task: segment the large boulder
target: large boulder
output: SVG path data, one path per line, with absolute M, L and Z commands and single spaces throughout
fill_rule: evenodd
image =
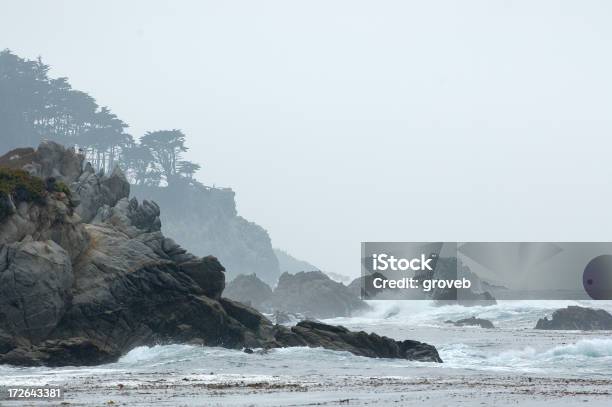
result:
M 595 309 L 577 306 L 569 306 L 566 308 L 554 311 L 550 320 L 546 316 L 538 321 L 534 329 L 553 330 L 612 330 L 612 315 L 603 309 Z
M 30 240 L 3 245 L 0 249 L 0 297 L 2 301 L 0 312 L 0 326 L 4 331 L 16 336 L 23 337 L 33 342 L 46 338 L 55 327 L 63 316 L 70 297 L 70 292 L 73 281 L 73 273 L 69 255 L 66 251 L 53 241 L 34 241 Z
M 277 286 L 270 301 L 270 307 L 275 310 L 303 314 L 313 318 L 327 318 L 353 315 L 368 308 L 367 304 L 354 295 L 348 288 L 341 283 L 332 280 L 322 272 L 318 271 L 302 272 L 292 275 L 288 273 L 282 273 Z
M 256 274 L 251 274 L 249 275 L 240 275 L 227 284 L 224 294 L 225 297 L 247 304 L 261 311 L 267 311 L 269 307 L 269 302 L 273 294 L 272 289 L 264 282 L 258 278 Z

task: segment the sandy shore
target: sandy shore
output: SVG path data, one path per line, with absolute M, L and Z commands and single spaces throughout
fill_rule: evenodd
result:
M 65 397 L 62 401 L 32 403 L 25 401 L 1 401 L 2 406 L 56 405 L 67 406 L 222 406 L 294 406 L 339 405 L 362 406 L 370 405 L 383 406 L 398 406 L 416 403 L 420 405 L 445 406 L 519 405 L 524 406 L 569 406 L 574 405 L 607 406 L 612 405 L 612 380 L 560 379 L 537 377 L 489 376 L 466 376 L 427 378 L 375 377 L 369 378 L 358 376 L 331 377 L 321 381 L 319 376 L 314 381 L 297 380 L 289 378 L 230 375 L 194 375 L 181 378 L 144 378 L 124 376 L 120 382 L 108 379 L 101 382 L 99 377 L 80 377 L 75 382 L 65 385 Z

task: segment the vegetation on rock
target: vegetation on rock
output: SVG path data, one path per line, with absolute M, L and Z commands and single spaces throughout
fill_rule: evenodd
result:
M 43 181 L 39 178 L 32 176 L 24 170 L 4 168 L 0 168 L 0 192 L 11 197 L 14 201 L 19 202 L 25 201 L 30 202 L 41 202 L 46 193 Z

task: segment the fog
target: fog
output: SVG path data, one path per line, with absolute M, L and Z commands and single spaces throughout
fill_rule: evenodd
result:
M 328 271 L 351 275 L 360 274 L 360 241 L 531 241 L 612 240 L 612 190 L 611 185 L 612 113 L 612 4 L 605 1 L 218 1 L 32 1 L 4 2 L 0 16 L 0 48 L 9 48 L 24 58 L 42 57 L 52 67 L 51 76 L 68 76 L 73 87 L 88 92 L 130 125 L 129 133 L 138 137 L 148 130 L 180 128 L 188 135 L 188 158 L 203 164 L 198 179 L 207 184 L 234 188 L 240 215 L 267 228 L 275 245 Z

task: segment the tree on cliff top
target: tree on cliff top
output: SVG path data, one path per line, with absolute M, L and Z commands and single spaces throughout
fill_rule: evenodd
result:
M 172 184 L 175 179 L 180 176 L 179 165 L 183 153 L 189 150 L 185 145 L 185 136 L 180 130 L 174 129 L 172 130 L 165 130 L 148 132 L 139 140 L 142 146 L 149 149 L 154 159 L 155 164 L 158 166 L 167 183 Z
M 23 146 L 36 146 L 42 139 L 49 139 L 63 144 L 77 147 L 97 170 L 111 171 L 117 163 L 128 175 L 131 182 L 141 185 L 158 186 L 164 183 L 171 184 L 185 181 L 189 184 L 197 183 L 192 177 L 200 168 L 199 164 L 182 160 L 182 154 L 188 150 L 185 144 L 185 135 L 179 130 L 166 130 L 149 132 L 141 138 L 141 143 L 135 142 L 132 136 L 126 133 L 127 125 L 106 107 L 100 107 L 89 94 L 72 88 L 67 78 L 48 78 L 49 66 L 44 64 L 40 58 L 34 61 L 21 58 L 8 50 L 0 51 L 0 152 Z

